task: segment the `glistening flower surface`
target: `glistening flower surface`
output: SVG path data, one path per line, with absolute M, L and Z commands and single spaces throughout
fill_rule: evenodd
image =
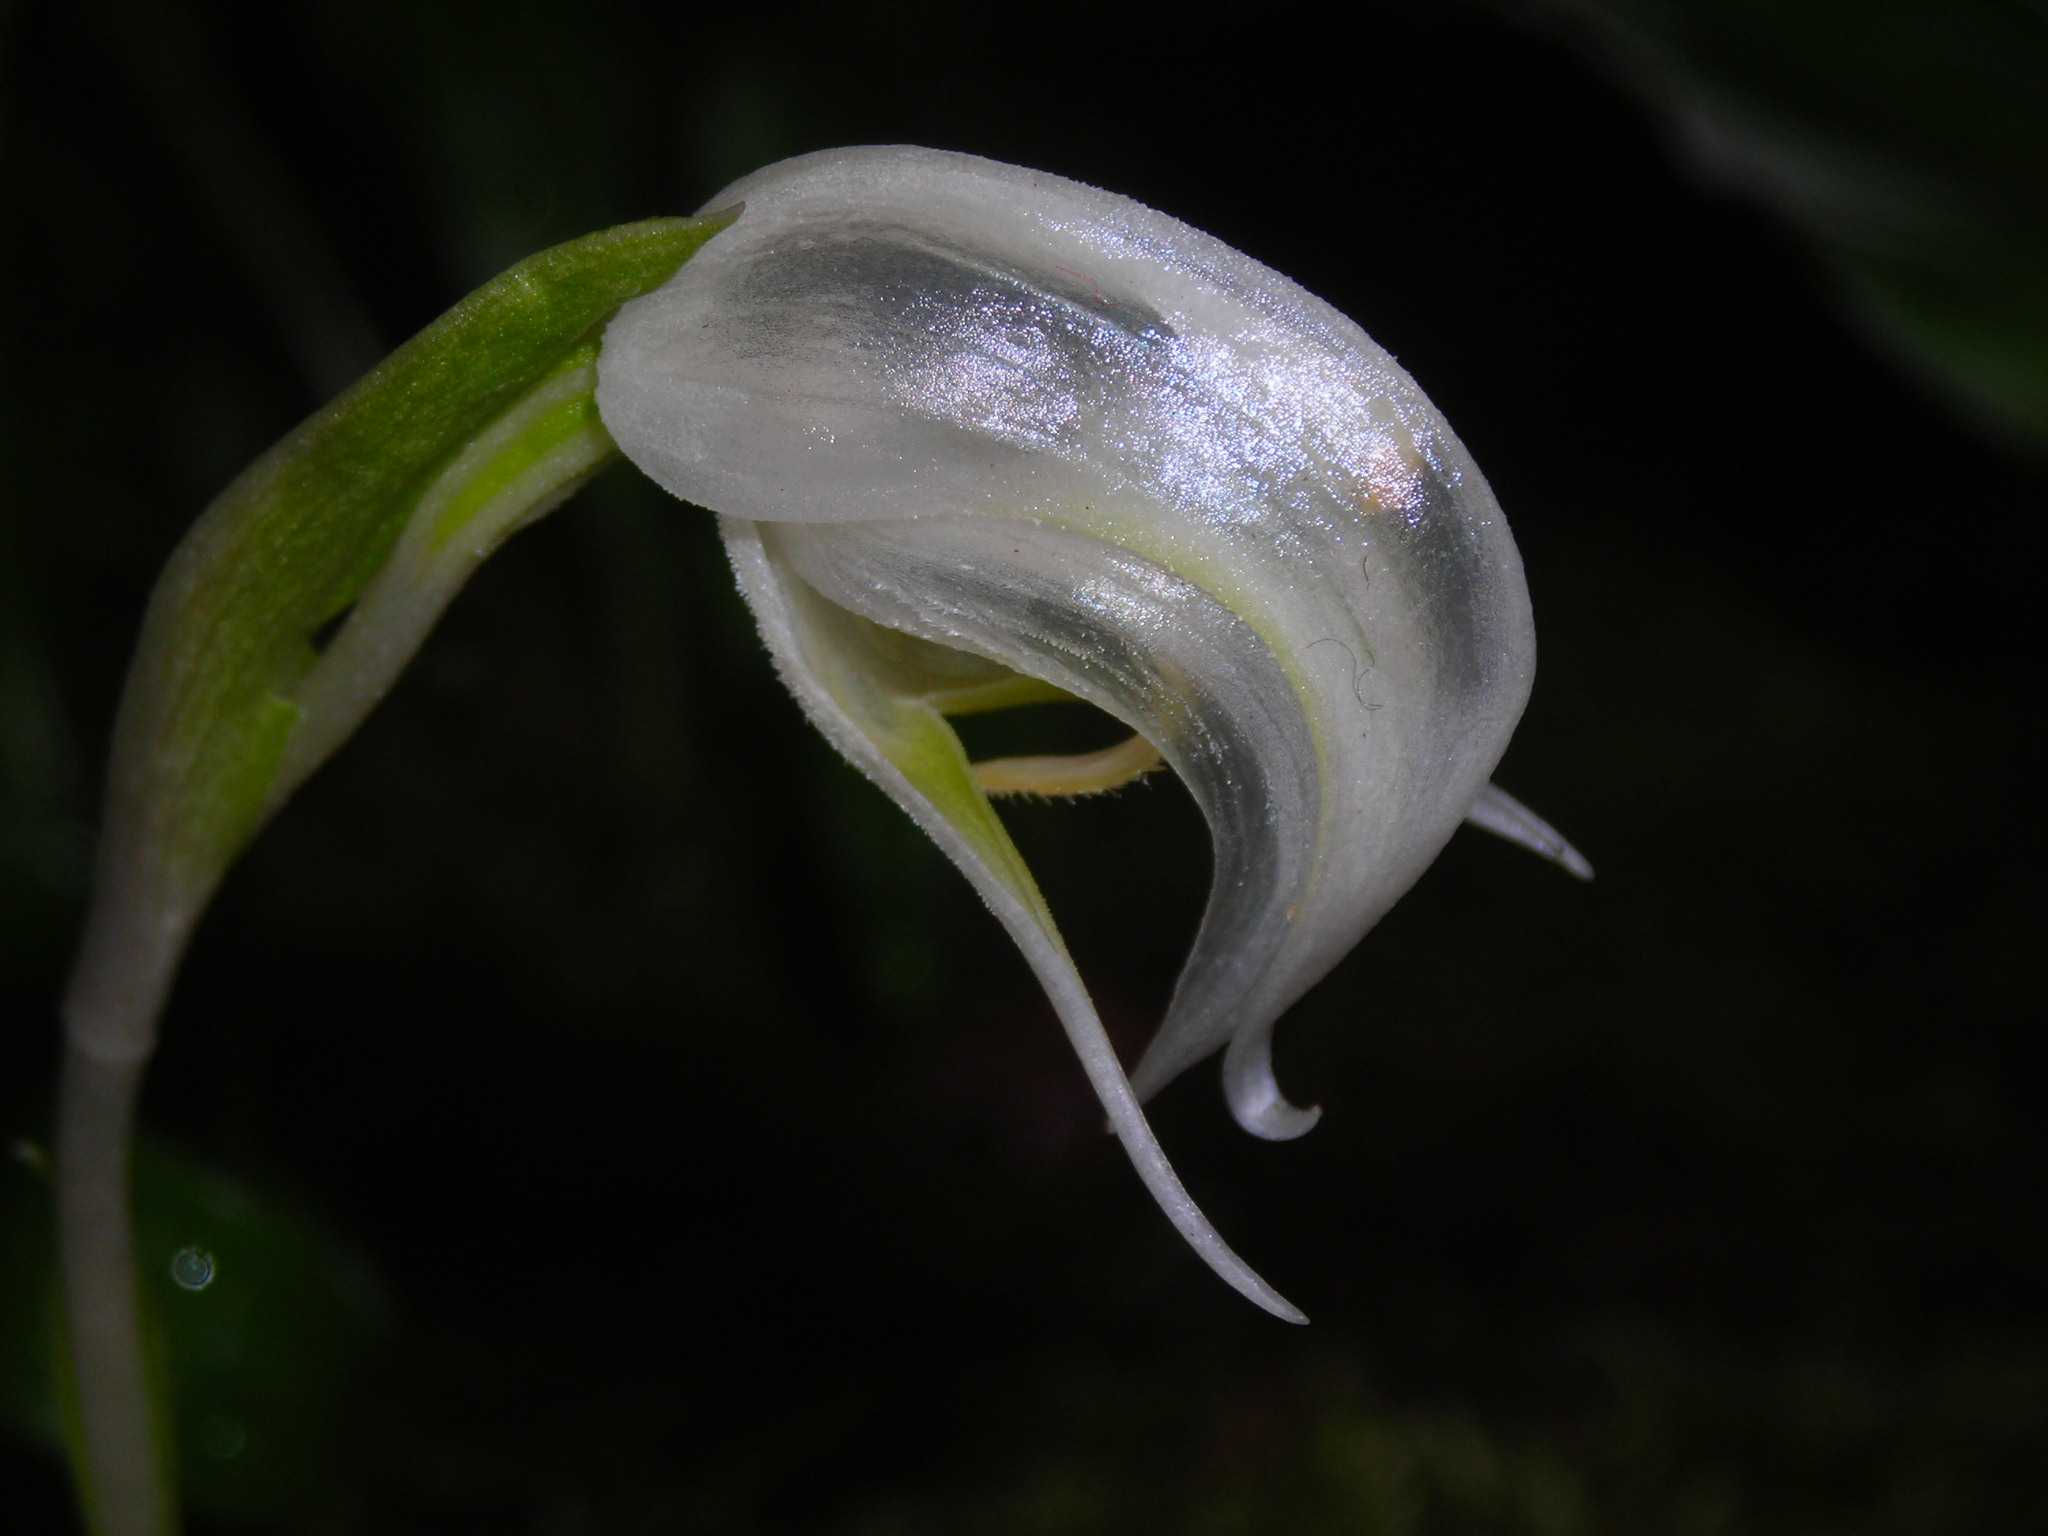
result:
M 1118 195 L 968 156 L 885 147 L 814 154 L 750 175 L 712 201 L 745 213 L 661 290 L 625 306 L 608 330 L 599 360 L 598 407 L 622 452 L 675 495 L 717 511 L 743 591 L 785 681 L 827 738 L 904 807 L 963 869 L 1039 976 L 1131 1158 L 1171 1219 L 1226 1280 L 1280 1316 L 1300 1319 L 1214 1233 L 1179 1183 L 1147 1127 L 1138 1101 L 1220 1048 L 1231 1111 L 1255 1135 L 1291 1138 L 1316 1120 L 1280 1094 L 1269 1061 L 1274 1020 L 1337 962 L 1420 875 L 1466 816 L 1584 870 L 1553 832 L 1486 783 L 1528 699 L 1535 642 L 1519 554 L 1486 483 L 1442 418 L 1390 357 L 1337 311 L 1223 243 Z M 1045 686 L 1095 703 L 1148 741 L 1190 786 L 1212 829 L 1216 874 L 1203 921 L 1161 1029 L 1127 1081 L 1042 899 L 945 716 L 1050 695 Z M 1094 771 L 1053 763 L 1034 769 L 1048 790 Z

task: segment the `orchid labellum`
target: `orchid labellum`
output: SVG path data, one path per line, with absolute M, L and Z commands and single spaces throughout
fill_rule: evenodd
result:
M 1214 239 L 1118 195 L 964 155 L 889 147 L 809 155 L 746 177 L 696 220 L 651 220 L 545 252 L 476 293 L 250 469 L 188 536 L 156 592 L 120 712 L 93 915 L 67 1006 L 58 1190 L 87 1484 L 103 1530 L 163 1529 L 128 1269 L 125 1167 L 135 1091 L 177 958 L 239 848 L 372 708 L 474 565 L 620 452 L 676 496 L 716 512 L 741 588 L 784 680 L 814 723 L 957 862 L 1034 968 L 1133 1164 L 1172 1222 L 1223 1278 L 1279 1317 L 1302 1318 L 1223 1243 L 1176 1179 L 1138 1104 L 1187 1068 L 1219 1051 L 1232 1114 L 1257 1136 L 1292 1138 L 1316 1121 L 1277 1087 L 1269 1053 L 1275 1019 L 1349 952 L 1468 819 L 1590 874 L 1557 833 L 1487 782 L 1528 699 L 1535 643 L 1519 554 L 1486 483 L 1442 418 L 1389 356 L 1330 306 Z M 1188 784 L 1212 830 L 1215 883 L 1164 1024 L 1128 1079 L 991 794 L 1105 789 L 1165 762 Z M 1129 727 L 1129 743 L 1090 756 L 970 763 L 947 717 L 1059 698 L 1085 699 Z

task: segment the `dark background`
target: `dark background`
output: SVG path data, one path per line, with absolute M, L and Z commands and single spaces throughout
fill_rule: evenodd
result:
M 171 1369 L 194 1530 L 437 1531 L 1915 1532 L 2039 1528 L 2048 1395 L 2035 955 L 2042 911 L 2034 626 L 2048 429 L 2042 208 L 2044 13 L 2023 5 L 1357 6 L 1353 35 L 1271 5 L 1221 19 L 1096 7 L 742 9 L 356 3 L 287 8 L 1 6 L 0 1135 L 1 1524 L 62 1531 L 68 1499 L 50 1396 L 44 1175 L 56 1000 L 81 910 L 107 725 L 148 586 L 184 527 L 246 461 L 454 299 L 525 253 L 623 219 L 689 210 L 759 163 L 839 142 L 920 142 L 1018 161 L 1124 191 L 1209 229 L 1331 299 L 1403 360 L 1459 429 L 1515 522 L 1544 648 L 1535 698 L 1499 778 L 1569 832 L 1601 870 L 1590 888 L 1471 832 L 1279 1032 L 1281 1081 L 1327 1116 L 1304 1142 L 1261 1145 L 1232 1128 L 1208 1068 L 1163 1095 L 1154 1124 L 1230 1241 L 1316 1321 L 1288 1330 L 1228 1293 L 1180 1244 L 1131 1176 L 1026 969 L 937 852 L 808 732 L 753 639 L 708 521 L 619 470 L 480 574 L 385 706 L 234 872 L 188 960 L 144 1105 L 144 1268 Z M 1162 1010 L 1206 884 L 1207 838 L 1181 790 L 1162 784 L 1011 816 L 1117 1040 L 1134 1056 Z M 217 1257 L 204 1292 L 167 1281 L 186 1245 Z M 1100 739 L 1096 722 L 1052 719 L 1019 739 Z

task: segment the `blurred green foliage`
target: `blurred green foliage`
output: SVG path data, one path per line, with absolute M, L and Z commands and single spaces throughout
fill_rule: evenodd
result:
M 301 1525 L 312 1511 L 350 1505 L 360 1469 L 346 1426 L 360 1418 L 361 1395 L 376 1372 L 389 1332 L 389 1311 L 369 1259 L 322 1227 L 303 1198 L 266 1190 L 147 1141 L 136 1156 L 137 1254 L 146 1325 L 166 1368 L 169 1419 L 176 1429 L 180 1499 L 197 1517 Z M 53 1217 L 45 1154 L 23 1141 L 0 1176 L 0 1242 L 9 1259 L 0 1277 L 0 1424 L 50 1456 L 60 1450 Z
M 1672 116 L 1697 164 L 1782 213 L 1832 271 L 1839 297 L 1885 349 L 1918 371 L 1962 412 L 1983 425 L 2048 449 L 2048 138 L 2048 95 L 2040 87 L 2048 45 L 2048 13 L 2026 0 L 1960 0 L 1951 4 L 1873 0 L 1811 0 L 1792 6 L 1765 0 L 1553 0 L 1588 21 L 1646 97 Z

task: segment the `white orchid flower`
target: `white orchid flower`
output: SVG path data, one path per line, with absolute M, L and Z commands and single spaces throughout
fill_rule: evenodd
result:
M 1302 1317 L 1227 1248 L 1182 1187 L 1146 1124 L 1139 1101 L 1219 1049 L 1233 1114 L 1261 1137 L 1299 1136 L 1317 1116 L 1286 1101 L 1270 1066 L 1274 1020 L 1364 936 L 1467 818 L 1588 875 L 1584 861 L 1541 821 L 1487 783 L 1529 695 L 1535 646 L 1520 559 L 1483 477 L 1412 381 L 1350 321 L 1244 255 L 1125 198 L 968 156 L 867 148 L 799 158 L 742 180 L 700 217 L 623 226 L 539 253 L 476 291 L 267 453 L 222 493 L 177 550 L 153 594 L 117 721 L 92 909 L 65 1003 L 56 1187 L 80 1483 L 97 1532 L 157 1536 L 175 1524 L 137 1310 L 128 1174 L 136 1100 L 176 968 L 217 885 L 247 842 L 374 707 L 475 566 L 622 451 L 670 491 L 718 512 L 741 587 L 786 683 L 832 743 L 900 803 L 966 873 L 1036 971 L 1137 1171 L 1175 1225 L 1223 1278 L 1281 1318 Z M 1075 793 L 1115 786 L 1165 761 L 1187 782 L 1212 828 L 1215 886 L 1162 1029 L 1127 1080 L 1037 887 L 990 805 L 991 792 Z M 1126 745 L 1086 756 L 970 764 L 946 717 L 1064 696 L 1093 702 L 1136 733 Z
M 1191 227 L 1121 196 L 961 154 L 876 147 L 808 155 L 750 175 L 712 201 L 745 213 L 666 285 L 620 310 L 599 355 L 598 408 L 625 456 L 679 498 L 716 510 L 741 587 L 784 680 L 825 737 L 900 804 L 960 867 L 1032 965 L 1139 1174 L 1175 1226 L 1226 1281 L 1279 1317 L 1303 1319 L 1227 1247 L 1186 1193 L 1146 1124 L 1139 1101 L 1219 1049 L 1232 1114 L 1256 1136 L 1294 1138 L 1316 1122 L 1277 1087 L 1269 1053 L 1275 1019 L 1354 947 L 1469 818 L 1587 874 L 1585 862 L 1538 819 L 1488 784 L 1531 690 L 1535 640 L 1521 563 L 1504 517 L 1470 456 L 1407 374 L 1353 323 L 1278 274 Z M 1107 787 L 1164 759 L 1188 785 L 1211 827 L 1216 872 L 1205 915 L 1162 1027 L 1127 1080 L 1033 878 L 989 804 L 989 791 L 1073 792 Z M 1080 758 L 970 765 L 947 715 L 1066 694 L 1095 704 L 1137 733 L 1126 748 Z

